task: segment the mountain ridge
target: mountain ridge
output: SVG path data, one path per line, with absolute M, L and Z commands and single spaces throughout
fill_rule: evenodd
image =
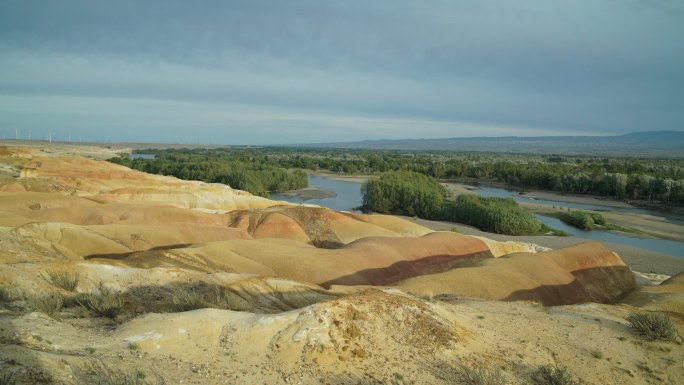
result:
M 456 137 L 427 139 L 423 138 L 411 139 L 382 139 L 358 141 L 325 143 L 295 144 L 290 145 L 296 147 L 325 148 L 369 149 L 388 150 L 419 150 L 466 151 L 485 152 L 490 151 L 523 152 L 559 153 L 568 154 L 623 154 L 626 150 L 631 152 L 635 155 L 684 156 L 684 131 L 644 131 L 618 135 L 590 136 L 512 136 L 494 137 L 490 136 L 468 137 Z

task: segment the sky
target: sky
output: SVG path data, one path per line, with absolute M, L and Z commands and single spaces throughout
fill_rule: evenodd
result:
M 110 141 L 224 144 L 277 144 L 331 142 L 382 139 L 488 136 L 608 135 L 657 130 L 684 130 L 684 0 L 436 0 L 346 1 L 300 0 L 196 1 L 0 0 L 0 137 L 44 139 L 51 133 L 54 140 Z

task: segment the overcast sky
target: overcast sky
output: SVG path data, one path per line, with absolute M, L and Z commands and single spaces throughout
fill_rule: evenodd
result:
M 0 0 L 0 136 L 14 137 L 16 128 L 22 137 L 44 138 L 50 130 L 54 138 L 91 140 L 250 144 L 269 144 L 346 141 L 363 139 L 517 135 L 614 134 L 651 130 L 684 130 L 684 0 L 505 0 L 337 1 L 307 0 L 190 1 Z

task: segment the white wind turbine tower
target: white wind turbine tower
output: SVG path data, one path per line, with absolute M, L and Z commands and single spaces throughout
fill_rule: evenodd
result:
M 52 141 L 52 134 L 50 130 L 48 137 L 49 142 L 51 145 Z
M 15 139 L 18 140 L 19 138 L 18 129 L 15 129 Z

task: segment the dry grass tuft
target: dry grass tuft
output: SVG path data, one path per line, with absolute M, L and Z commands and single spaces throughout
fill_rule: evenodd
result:
M 533 371 L 529 377 L 534 385 L 581 385 L 581 382 L 574 380 L 568 369 L 562 366 L 543 365 Z
M 0 287 L 0 302 L 13 302 L 16 298 L 15 292 L 12 289 L 1 286 Z
M 491 369 L 479 364 L 478 365 L 472 366 L 461 365 L 460 368 L 459 375 L 461 383 L 468 385 L 496 385 L 505 384 L 506 381 L 500 368 L 495 368 Z
M 107 287 L 101 282 L 97 288 L 77 298 L 78 303 L 82 306 L 92 311 L 99 316 L 115 319 L 124 309 L 124 298 L 123 294 Z
M 680 339 L 678 333 L 670 316 L 663 313 L 631 313 L 626 319 L 632 328 L 649 340 L 663 340 L 675 342 L 679 342 Z
M 54 294 L 50 294 L 46 295 L 38 296 L 30 295 L 25 298 L 28 307 L 30 308 L 48 315 L 52 316 L 57 313 L 62 309 L 63 305 L 63 301 L 62 297 Z
M 179 286 L 174 289 L 172 296 L 172 301 L 174 308 L 178 311 L 187 311 L 206 308 L 211 308 L 240 311 L 241 310 L 249 309 L 249 303 L 242 298 L 222 287 L 218 286 L 210 286 L 202 284 L 190 285 Z
M 54 286 L 71 292 L 75 291 L 78 285 L 80 279 L 80 275 L 78 272 L 60 271 L 47 271 L 47 275 L 46 280 Z

